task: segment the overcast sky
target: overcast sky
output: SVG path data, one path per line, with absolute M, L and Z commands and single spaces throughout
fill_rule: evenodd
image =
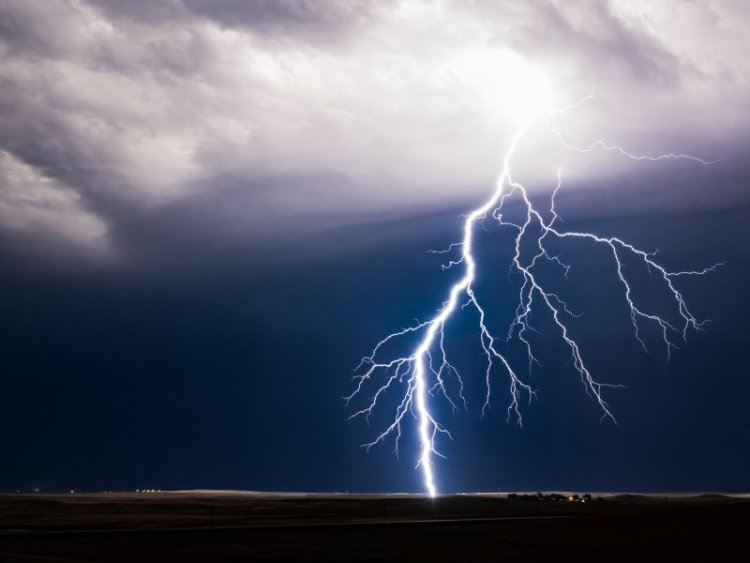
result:
M 359 220 L 385 212 L 428 211 L 458 200 L 468 206 L 488 190 L 521 115 L 539 112 L 515 166 L 541 189 L 551 186 L 558 167 L 569 174 L 569 183 L 611 190 L 642 174 L 657 179 L 664 169 L 601 154 L 581 156 L 561 148 L 545 129 L 550 124 L 572 144 L 586 146 L 599 139 L 639 154 L 691 153 L 708 160 L 721 159 L 709 173 L 690 162 L 668 169 L 683 178 L 712 173 L 717 180 L 742 173 L 750 115 L 750 70 L 745 37 L 750 8 L 744 1 L 432 2 L 174 0 L 121 2 L 106 0 L 0 0 L 0 225 L 3 246 L 21 254 L 84 256 L 105 262 L 141 252 L 135 231 L 160 228 L 163 236 L 210 236 L 229 228 L 248 241 L 273 238 L 295 230 L 294 221 L 303 215 L 308 229 L 355 214 Z M 715 196 L 695 203 L 729 205 L 745 193 L 734 185 Z M 544 111 L 573 104 L 593 91 L 596 99 L 548 119 Z

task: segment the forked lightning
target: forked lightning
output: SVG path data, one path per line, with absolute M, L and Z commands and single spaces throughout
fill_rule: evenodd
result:
M 371 394 L 363 407 L 350 416 L 370 418 L 387 390 L 401 386 L 404 390 L 390 423 L 371 441 L 365 445 L 368 449 L 394 435 L 396 453 L 408 414 L 416 420 L 420 449 L 417 465 L 421 470 L 425 489 L 432 498 L 438 493 L 433 456 L 442 456 L 436 447 L 439 434 L 451 435 L 435 416 L 430 400 L 440 395 L 455 410 L 460 399 L 466 407 L 463 379 L 447 356 L 445 344 L 445 324 L 464 307 L 472 307 L 477 311 L 480 340 L 486 360 L 484 383 L 486 388 L 482 413 L 489 407 L 492 393 L 491 378 L 497 367 L 506 374 L 509 393 L 508 417 L 522 424 L 521 400 L 531 401 L 535 391 L 521 377 L 499 346 L 501 339 L 488 328 L 485 309 L 474 291 L 477 267 L 474 246 L 477 223 L 490 217 L 515 232 L 511 270 L 520 281 L 514 318 L 501 340 L 522 344 L 527 356 L 527 371 L 538 363 L 529 334 L 531 312 L 539 308 L 548 310 L 571 357 L 573 369 L 579 374 L 586 391 L 598 405 L 604 418 L 615 419 L 603 395 L 604 389 L 618 386 L 598 382 L 589 371 L 578 343 L 570 333 L 569 322 L 575 315 L 564 300 L 545 283 L 539 265 L 543 262 L 553 263 L 567 274 L 570 267 L 547 249 L 550 242 L 564 243 L 573 239 L 603 247 L 611 258 L 611 267 L 623 291 L 635 337 L 641 346 L 646 347 L 640 331 L 641 323 L 651 323 L 660 329 L 668 356 L 676 346 L 676 338 L 686 339 L 689 330 L 699 330 L 703 324 L 689 310 L 683 296 L 674 283 L 676 277 L 707 274 L 721 264 L 695 271 L 670 271 L 656 261 L 654 255 L 618 238 L 562 229 L 554 201 L 562 185 L 561 172 L 552 195 L 548 220 L 534 207 L 525 186 L 514 178 L 511 171 L 513 159 L 530 125 L 530 120 L 518 128 L 502 161 L 502 168 L 491 196 L 465 217 L 462 241 L 436 253 L 458 253 L 444 267 L 462 266 L 464 275 L 449 288 L 446 301 L 432 318 L 386 336 L 356 367 L 354 391 L 346 398 L 347 404 L 370 388 Z M 641 305 L 623 266 L 625 256 L 639 261 L 657 275 L 673 302 L 679 325 Z M 585 147 L 572 146 L 557 129 L 549 127 L 551 133 L 566 149 L 584 153 L 596 150 L 614 151 L 632 160 L 686 159 L 705 166 L 713 162 L 685 154 L 640 155 L 598 140 Z M 420 337 L 417 344 L 407 356 L 387 357 L 386 346 L 408 335 Z M 504 216 L 505 206 L 511 195 L 522 201 L 521 221 L 511 221 Z M 456 378 L 459 397 L 452 397 L 445 384 L 448 377 Z M 521 250 L 530 247 L 536 249 L 530 253 Z M 579 102 L 561 111 L 579 106 Z

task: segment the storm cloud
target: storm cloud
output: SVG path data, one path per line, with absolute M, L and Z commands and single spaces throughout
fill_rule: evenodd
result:
M 743 159 L 750 119 L 747 105 L 750 67 L 743 44 L 750 11 L 745 2 L 393 2 L 234 1 L 170 0 L 154 2 L 0 0 L 0 231 L 4 248 L 116 260 L 161 248 L 141 235 L 159 229 L 161 240 L 239 240 L 250 243 L 287 236 L 293 222 L 303 235 L 349 221 L 371 220 L 388 213 L 436 210 L 456 201 L 473 201 L 494 180 L 499 158 L 514 128 L 517 105 L 538 77 L 556 106 L 572 104 L 595 88 L 596 100 L 581 106 L 556 123 L 574 143 L 585 146 L 600 138 L 640 153 L 689 152 L 720 161 L 707 172 L 682 164 L 659 169 L 600 154 L 575 155 L 534 136 L 521 167 L 545 185 L 550 178 L 539 172 L 538 157 L 573 169 L 573 181 L 588 190 L 607 182 L 626 190 L 652 173 L 653 205 L 674 205 L 675 199 L 662 194 L 678 186 L 687 191 L 696 173 L 719 186 L 711 197 L 680 198 L 679 205 L 728 206 L 746 198 L 747 169 Z
M 498 372 L 491 410 L 480 418 L 487 372 L 475 318 L 463 310 L 447 326 L 446 346 L 467 382 L 468 413 L 439 412 L 456 439 L 445 443 L 441 491 L 554 490 L 747 491 L 750 472 L 749 341 L 750 221 L 750 60 L 747 56 L 750 3 L 740 0 L 483 1 L 143 0 L 0 0 L 0 347 L 2 382 L 0 490 L 230 489 L 316 491 L 421 491 L 414 459 L 416 433 L 404 432 L 403 455 L 395 461 L 391 444 L 367 452 L 359 447 L 389 413 L 375 413 L 371 426 L 351 420 L 341 397 L 352 393 L 351 371 L 384 335 L 434 315 L 462 268 L 440 269 L 450 256 L 425 252 L 458 242 L 466 212 L 487 198 L 519 121 L 533 121 L 513 160 L 513 178 L 523 182 L 540 213 L 550 218 L 550 190 L 563 178 L 554 206 L 566 231 L 622 237 L 678 273 L 724 263 L 703 277 L 680 275 L 673 280 L 698 320 L 710 320 L 667 358 L 658 326 L 644 321 L 639 345 L 612 256 L 606 248 L 550 241 L 549 249 L 571 268 L 542 270 L 577 317 L 569 321 L 593 375 L 628 388 L 606 390 L 619 425 L 599 424 L 599 406 L 584 393 L 550 316 L 533 317 L 541 364 L 527 374 L 539 393 L 520 430 L 507 423 L 507 380 Z M 487 304 L 488 321 L 504 337 L 522 281 L 507 274 L 514 252 L 510 228 L 486 222 L 476 233 L 477 293 Z M 628 260 L 623 270 L 648 312 L 666 309 L 652 273 Z M 634 154 L 688 153 L 704 159 L 633 160 L 596 145 L 584 153 L 561 145 L 557 133 L 570 145 L 618 144 Z M 528 373 L 526 350 L 509 349 L 510 364 Z

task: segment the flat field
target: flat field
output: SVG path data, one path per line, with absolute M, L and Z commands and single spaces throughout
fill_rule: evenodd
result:
M 590 502 L 546 501 L 485 494 L 444 496 L 433 500 L 409 495 L 287 494 L 188 491 L 184 492 L 75 494 L 65 495 L 0 495 L 0 561 L 26 562 L 265 561 L 454 561 L 671 561 L 750 561 L 750 498 L 739 496 L 594 495 Z

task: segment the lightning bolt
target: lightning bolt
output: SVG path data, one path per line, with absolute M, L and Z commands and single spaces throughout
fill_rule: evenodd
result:
M 654 255 L 616 237 L 605 237 L 587 232 L 569 231 L 559 228 L 561 220 L 555 208 L 555 199 L 562 185 L 561 171 L 550 199 L 549 219 L 535 208 L 524 185 L 514 179 L 511 172 L 512 161 L 530 125 L 529 120 L 519 127 L 503 157 L 502 167 L 491 195 L 465 217 L 461 242 L 452 244 L 446 250 L 430 251 L 439 254 L 461 253 L 442 267 L 463 266 L 463 275 L 450 287 L 445 301 L 433 317 L 386 336 L 361 361 L 355 370 L 353 392 L 345 398 L 347 404 L 374 385 L 374 390 L 362 408 L 351 414 L 350 419 L 362 417 L 368 420 L 387 391 L 400 385 L 404 390 L 390 423 L 365 446 L 368 450 L 393 435 L 397 454 L 405 420 L 410 413 L 416 421 L 420 449 L 416 467 L 421 469 L 425 491 L 433 498 L 437 493 L 433 456 L 444 457 L 436 447 L 438 435 L 452 436 L 433 414 L 429 398 L 442 397 L 455 411 L 459 408 L 445 386 L 447 378 L 454 377 L 459 389 L 458 394 L 465 409 L 464 383 L 458 371 L 449 360 L 445 346 L 445 324 L 461 309 L 472 308 L 477 312 L 480 341 L 486 361 L 484 376 L 485 397 L 481 412 L 483 417 L 490 406 L 492 392 L 491 379 L 497 365 L 507 374 L 510 400 L 507 409 L 508 421 L 513 418 L 522 426 L 521 401 L 531 402 L 536 392 L 523 380 L 499 347 L 500 342 L 518 341 L 526 351 L 528 373 L 538 362 L 529 334 L 535 330 L 530 323 L 532 312 L 541 307 L 549 312 L 587 394 L 597 403 L 604 419 L 616 421 L 603 395 L 604 390 L 621 386 L 598 382 L 589 371 L 578 343 L 570 334 L 569 321 L 577 316 L 560 296 L 549 288 L 539 273 L 539 265 L 545 262 L 561 267 L 566 278 L 571 267 L 550 252 L 547 245 L 551 241 L 563 242 L 575 240 L 604 248 L 611 258 L 611 265 L 623 292 L 635 338 L 645 351 L 646 345 L 641 335 L 641 324 L 651 323 L 660 330 L 668 358 L 678 339 L 686 340 L 689 329 L 699 331 L 706 321 L 699 321 L 689 310 L 682 294 L 673 283 L 679 276 L 699 276 L 714 271 L 721 263 L 704 269 L 671 272 L 655 260 Z M 489 217 L 515 232 L 511 273 L 520 280 L 515 314 L 502 340 L 488 328 L 485 309 L 474 291 L 477 263 L 473 249 L 477 224 Z M 625 256 L 639 261 L 658 276 L 673 303 L 679 322 L 670 321 L 640 304 L 623 267 Z M 599 150 L 616 152 L 629 159 L 655 161 L 683 158 L 706 166 L 714 162 L 685 154 L 641 155 L 598 140 L 583 148 L 569 143 L 561 133 L 548 125 L 549 130 L 566 149 L 583 153 Z M 396 341 L 409 336 L 420 337 L 410 353 L 389 357 L 385 349 Z M 505 219 L 505 207 L 511 196 L 518 196 L 522 204 L 522 220 L 516 221 Z M 589 96 L 550 115 L 567 111 L 594 97 L 592 92 Z M 530 253 L 521 250 L 530 247 L 535 250 Z

